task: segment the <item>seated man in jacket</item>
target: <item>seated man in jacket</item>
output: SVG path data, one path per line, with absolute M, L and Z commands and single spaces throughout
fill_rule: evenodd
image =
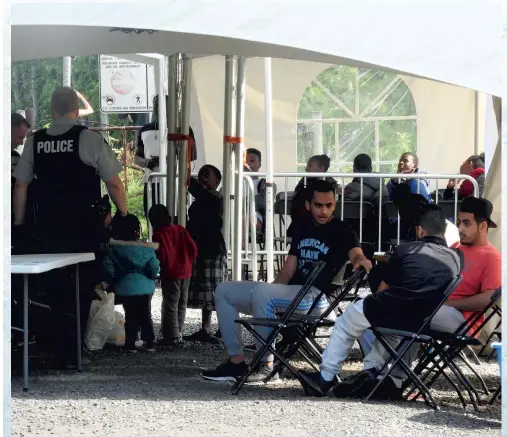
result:
M 389 196 L 387 188 L 379 178 L 374 178 L 366 177 L 362 179 L 363 191 L 363 201 L 378 204 L 380 193 L 382 193 L 382 197 L 383 203 L 389 201 Z M 361 178 L 357 177 L 344 187 L 344 201 L 360 201 L 361 193 Z M 365 154 L 359 154 L 354 158 L 353 169 L 353 173 L 372 173 L 372 161 L 369 155 Z
M 344 313 L 336 321 L 327 347 L 324 353 L 320 372 L 305 375 L 319 387 L 319 395 L 323 395 L 332 389 L 336 397 L 352 397 L 355 391 L 370 374 L 375 377 L 388 356 L 386 351 L 376 339 L 371 350 L 364 358 L 364 371 L 335 386 L 339 378 L 342 363 L 347 357 L 354 342 L 360 338 L 370 326 L 379 326 L 396 329 L 417 330 L 442 300 L 444 291 L 452 279 L 460 273 L 462 266 L 462 259 L 457 250 L 448 248 L 444 238 L 446 226 L 445 215 L 437 205 L 428 205 L 417 220 L 416 228 L 419 240 L 398 245 L 389 260 L 385 274 L 377 292 L 350 304 Z M 382 393 L 384 398 L 397 399 L 402 395 L 391 378 L 387 378 L 377 391 Z M 393 339 L 389 340 L 394 348 L 399 340 Z

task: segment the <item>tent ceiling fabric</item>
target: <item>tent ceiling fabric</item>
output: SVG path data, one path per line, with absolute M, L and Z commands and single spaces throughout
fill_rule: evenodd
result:
M 12 61 L 79 55 L 135 53 L 167 53 L 182 52 L 201 55 L 234 54 L 291 59 L 382 68 L 453 84 L 500 96 L 502 87 L 501 68 L 502 6 L 499 0 L 424 0 L 387 0 L 380 2 L 376 0 L 282 0 L 272 1 L 250 0 L 156 0 L 150 1 L 75 3 L 40 3 L 11 0 Z M 152 33 L 111 32 L 110 28 L 130 28 L 156 30 Z

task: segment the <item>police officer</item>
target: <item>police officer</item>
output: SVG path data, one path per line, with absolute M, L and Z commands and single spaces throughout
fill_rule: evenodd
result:
M 52 123 L 49 128 L 39 130 L 27 139 L 23 152 L 14 173 L 16 180 L 14 191 L 14 224 L 17 229 L 24 225 L 28 185 L 36 179 L 36 225 L 40 246 L 37 253 L 57 253 L 100 252 L 100 242 L 96 206 L 101 201 L 101 180 L 105 183 L 110 197 L 116 206 L 119 215 L 127 216 L 127 206 L 124 186 L 118 174 L 122 171 L 122 167 L 112 150 L 101 135 L 77 123 L 79 112 L 79 98 L 75 91 L 68 87 L 61 87 L 53 93 L 51 104 Z M 42 287 L 47 294 L 49 303 L 71 313 L 74 302 L 69 299 L 73 286 L 72 269 L 69 271 L 51 272 L 46 276 Z M 85 324 L 93 293 L 93 286 L 100 277 L 100 266 L 96 263 L 84 263 L 81 267 L 80 283 L 81 287 L 81 323 Z M 59 344 L 58 353 L 65 363 L 74 358 L 73 347 L 72 323 L 60 319 L 48 341 Z M 60 335 L 59 339 L 55 340 L 55 335 Z
M 67 87 L 61 87 L 54 92 L 51 103 L 52 123 L 48 129 L 41 129 L 28 139 L 14 174 L 16 181 L 14 192 L 14 204 L 15 226 L 22 226 L 25 220 L 26 198 L 28 186 L 35 177 L 37 181 L 37 200 L 38 206 L 37 221 L 41 242 L 41 252 L 46 253 L 95 251 L 93 237 L 95 231 L 90 222 L 94 206 L 101 198 L 101 180 L 104 181 L 110 196 L 121 215 L 127 215 L 127 205 L 123 183 L 118 175 L 122 168 L 114 153 L 99 133 L 91 131 L 77 123 L 79 111 L 79 100 L 75 91 Z

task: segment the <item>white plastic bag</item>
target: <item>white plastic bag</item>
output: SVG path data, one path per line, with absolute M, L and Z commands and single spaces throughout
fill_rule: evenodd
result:
M 125 322 L 124 317 L 119 311 L 114 311 L 115 319 L 113 327 L 107 339 L 107 344 L 113 344 L 116 346 L 123 346 L 125 343 L 125 325 L 124 327 Z
M 115 322 L 114 297 L 115 297 L 114 293 L 106 293 L 106 291 L 97 289 L 96 292 L 101 299 L 92 301 L 84 339 L 85 344 L 88 349 L 94 351 L 102 349 L 105 344 L 107 339 L 110 334 Z

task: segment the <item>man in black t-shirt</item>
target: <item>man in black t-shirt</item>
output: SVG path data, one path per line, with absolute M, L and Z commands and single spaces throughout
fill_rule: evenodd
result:
M 427 205 L 416 222 L 416 229 L 419 240 L 400 245 L 393 252 L 378 290 L 365 298 L 349 305 L 343 315 L 336 321 L 327 347 L 324 353 L 320 373 L 306 375 L 319 385 L 323 395 L 333 387 L 342 363 L 348 356 L 351 347 L 371 325 L 411 331 L 419 329 L 423 322 L 442 300 L 444 291 L 452 279 L 460 273 L 462 266 L 462 258 L 457 250 L 448 248 L 444 236 L 446 225 L 445 215 L 437 205 Z M 336 397 L 356 397 L 365 381 L 375 381 L 378 372 L 388 356 L 386 351 L 376 339 L 364 361 L 365 370 L 332 388 Z M 394 400 L 401 398 L 401 389 L 397 387 L 392 378 L 386 378 L 375 395 Z M 394 349 L 400 340 L 390 340 Z
M 355 268 L 364 267 L 368 272 L 371 268 L 371 262 L 364 256 L 356 236 L 350 227 L 333 216 L 336 205 L 334 188 L 329 182 L 320 180 L 314 183 L 305 204 L 310 214 L 308 220 L 299 222 L 295 229 L 290 252 L 281 270 L 272 284 L 267 283 L 246 281 L 236 282 L 224 282 L 216 288 L 216 309 L 223 340 L 230 359 L 214 370 L 201 372 L 203 379 L 221 381 L 235 381 L 244 374 L 247 367 L 243 353 L 243 344 L 240 325 L 233 323 L 240 313 L 262 318 L 276 318 L 276 313 L 284 311 L 290 304 L 306 280 L 315 262 L 323 260 L 329 262 L 329 267 L 323 271 L 297 309 L 301 313 L 308 312 L 320 291 L 326 291 L 330 284 L 334 274 L 349 259 Z M 267 354 L 259 371 L 248 379 L 252 382 L 261 381 L 272 371 L 273 359 L 272 354 Z M 329 306 L 325 296 L 316 305 L 315 312 L 322 312 Z M 263 338 L 267 338 L 271 330 L 265 327 L 256 327 L 257 331 Z

